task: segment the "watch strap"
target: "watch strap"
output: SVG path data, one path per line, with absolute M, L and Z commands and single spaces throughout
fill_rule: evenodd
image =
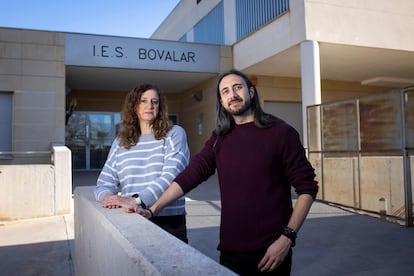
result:
M 286 236 L 288 238 L 292 241 L 291 246 L 292 247 L 294 247 L 296 243 L 297 232 L 293 229 L 287 226 L 284 226 L 282 229 L 282 235 Z

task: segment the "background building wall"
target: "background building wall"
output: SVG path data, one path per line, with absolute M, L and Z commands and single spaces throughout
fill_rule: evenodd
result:
M 28 151 L 50 151 L 51 143 L 64 144 L 65 140 L 65 75 L 64 52 L 64 34 L 53 32 L 10 29 L 0 28 L 0 91 L 11 91 L 13 95 L 13 143 L 12 150 L 17 152 Z
M 261 76 L 254 76 L 257 81 L 257 87 L 261 96 L 261 101 L 271 101 L 294 102 L 301 102 L 301 82 L 300 78 L 281 77 Z M 391 89 L 386 87 L 370 86 L 364 86 L 357 82 L 352 82 L 329 80 L 321 80 L 321 90 L 322 102 L 327 102 L 336 100 L 340 100 L 363 96 L 374 93 L 380 93 Z
M 178 3 L 176 7 L 168 16 L 156 30 L 151 37 L 151 39 L 179 40 L 184 34 L 191 30 L 194 25 L 211 11 L 222 0 L 215 0 L 201 1 L 198 5 L 196 0 L 183 0 Z
M 414 9 L 414 1 L 408 0 L 389 1 L 387 0 L 367 0 L 363 1 L 353 0 L 305 0 L 306 32 L 306 39 L 340 44 L 361 46 L 412 51 L 414 50 L 414 37 L 410 34 L 414 33 L 414 18 L 411 13 Z
M 215 127 L 216 121 L 216 91 L 217 77 L 212 77 L 211 79 L 199 84 L 192 88 L 179 94 L 180 101 L 179 108 L 180 125 L 182 125 L 186 131 L 191 155 L 195 154 L 203 147 L 205 142 L 210 136 Z M 220 71 L 223 72 L 232 68 L 233 64 L 232 48 L 228 46 L 221 46 L 220 55 Z M 197 100 L 195 94 L 202 94 L 202 100 Z
M 128 91 L 111 91 L 89 90 L 73 90 L 67 97 L 66 102 L 69 103 L 75 100 L 76 104 L 74 111 L 98 111 L 117 112 L 121 111 L 125 96 Z

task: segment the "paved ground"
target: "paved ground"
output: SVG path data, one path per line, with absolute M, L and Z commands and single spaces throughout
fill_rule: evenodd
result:
M 414 275 L 414 227 L 409 228 L 364 215 L 354 214 L 333 206 L 317 202 L 313 206 L 307 220 L 301 230 L 294 251 L 293 276 L 369 275 L 376 275 Z M 0 275 L 50 275 L 69 276 L 74 275 L 72 262 L 73 250 L 73 213 L 68 215 L 0 223 Z M 188 194 L 187 208 L 188 214 L 188 228 L 190 244 L 214 260 L 218 260 L 218 253 L 216 249 L 218 238 L 218 227 L 220 219 L 220 202 L 216 179 L 212 178 Z M 97 173 L 74 173 L 74 186 L 87 185 L 95 185 Z

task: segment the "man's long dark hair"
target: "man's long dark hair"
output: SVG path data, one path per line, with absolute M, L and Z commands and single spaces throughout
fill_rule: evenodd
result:
M 245 82 L 249 91 L 252 87 L 254 91 L 254 95 L 251 99 L 250 107 L 254 114 L 254 122 L 256 126 L 261 128 L 270 126 L 276 122 L 282 122 L 282 120 L 270 114 L 264 112 L 260 104 L 259 96 L 256 88 L 246 75 L 239 71 L 234 69 L 232 69 L 222 73 L 218 78 L 216 90 L 217 99 L 216 108 L 217 113 L 216 132 L 219 136 L 227 133 L 233 128 L 235 123 L 232 115 L 228 112 L 226 110 L 221 103 L 221 98 L 219 86 L 223 78 L 229 75 L 236 75 L 241 77 Z

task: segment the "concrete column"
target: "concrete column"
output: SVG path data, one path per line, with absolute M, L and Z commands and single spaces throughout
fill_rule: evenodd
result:
M 55 208 L 55 215 L 66 214 L 71 213 L 72 183 L 72 164 L 71 153 L 70 149 L 64 145 L 52 144 L 52 162 L 54 166 L 54 188 L 55 196 L 54 194 Z
M 317 41 L 305 41 L 300 44 L 301 56 L 301 75 L 302 97 L 302 107 L 303 129 L 303 143 L 306 150 L 308 147 L 307 122 L 307 114 L 306 110 L 307 106 L 321 103 L 320 66 L 320 60 L 319 45 Z

